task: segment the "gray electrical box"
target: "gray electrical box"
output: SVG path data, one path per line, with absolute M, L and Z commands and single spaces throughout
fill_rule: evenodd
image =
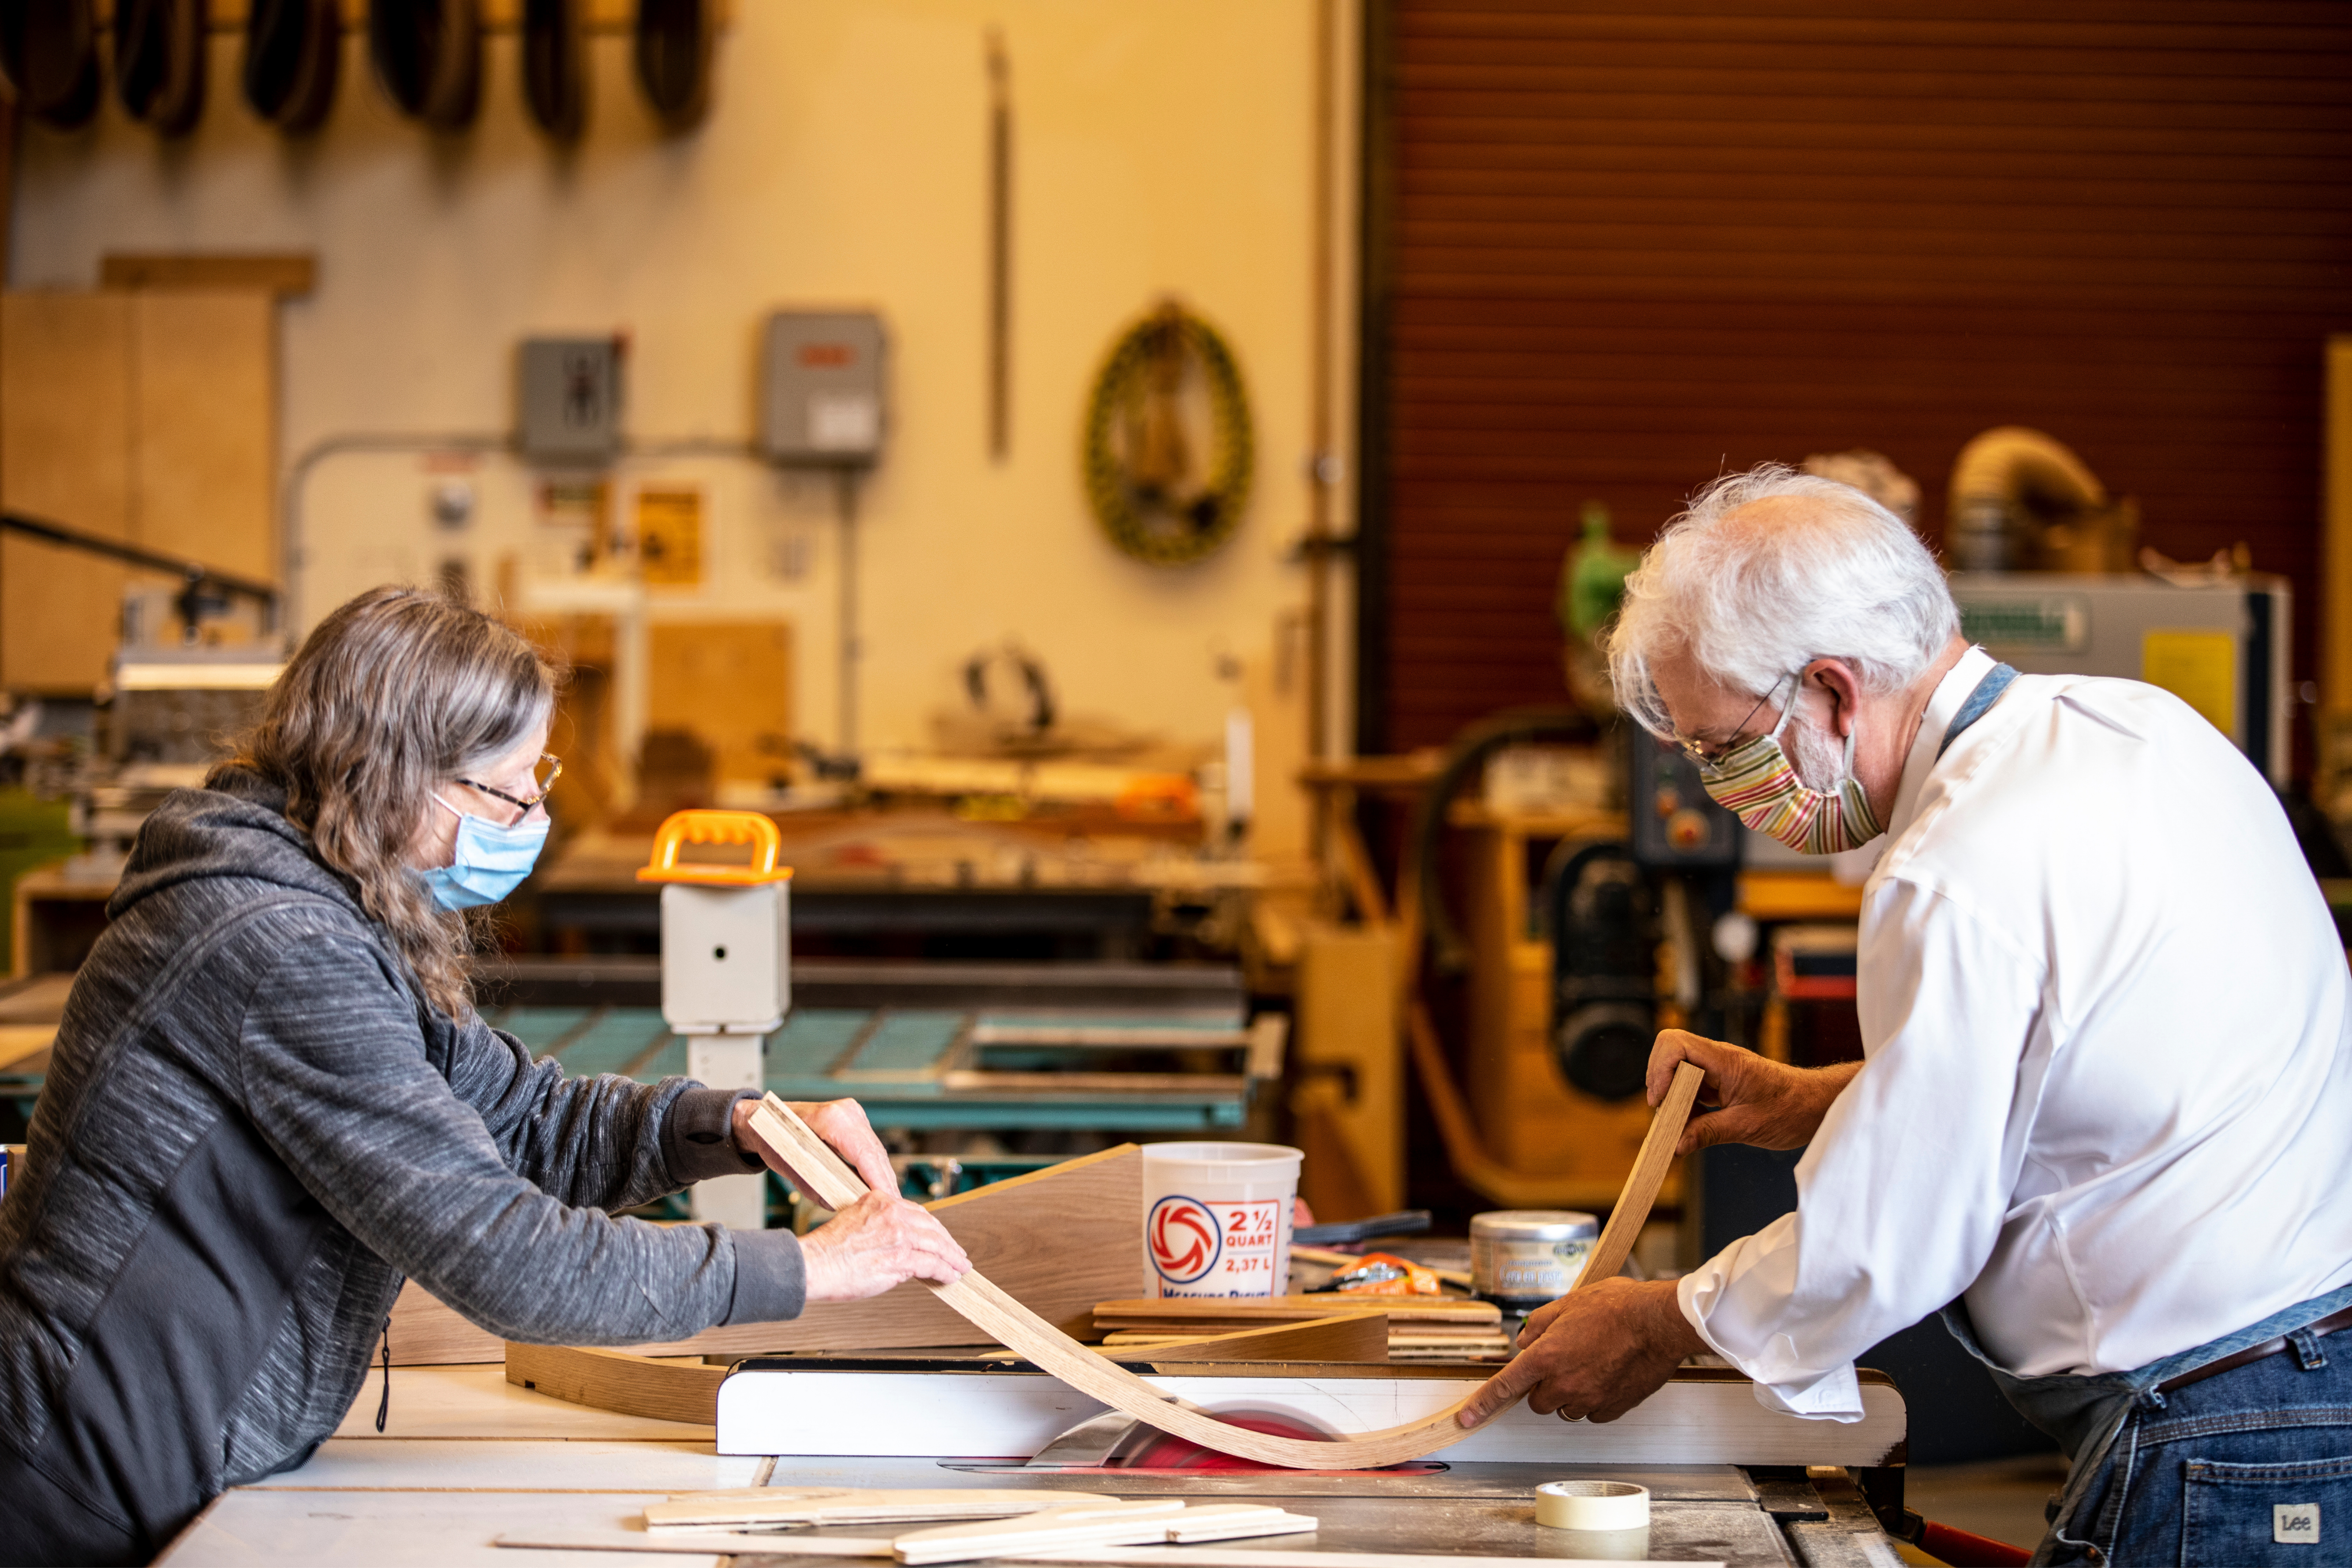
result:
M 766 458 L 780 464 L 865 467 L 879 461 L 884 436 L 886 332 L 879 316 L 866 311 L 778 311 L 767 321 L 761 374 L 761 447 Z
M 593 466 L 607 463 L 617 454 L 621 442 L 623 342 L 616 338 L 529 338 L 520 344 L 519 362 L 519 426 L 520 453 L 530 462 L 557 466 Z

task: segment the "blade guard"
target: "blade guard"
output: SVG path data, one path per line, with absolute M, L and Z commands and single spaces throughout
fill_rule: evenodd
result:
M 750 887 L 788 881 L 793 868 L 777 867 L 782 847 L 781 832 L 770 817 L 754 812 L 690 809 L 673 813 L 657 829 L 649 863 L 635 873 L 639 881 L 729 887 Z M 681 846 L 688 844 L 747 845 L 752 852 L 749 864 L 678 863 Z

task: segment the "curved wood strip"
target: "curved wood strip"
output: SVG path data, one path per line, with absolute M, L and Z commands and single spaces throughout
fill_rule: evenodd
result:
M 1149 1383 L 1066 1336 L 974 1270 L 950 1285 L 932 1287 L 937 1296 L 982 1331 L 1078 1391 L 1166 1432 L 1225 1453 L 1271 1465 L 1314 1469 L 1382 1468 L 1439 1451 L 1470 1435 L 1455 1419 L 1461 1403 L 1416 1422 L 1370 1433 L 1326 1440 L 1301 1439 L 1248 1431 L 1172 1400 Z M 1643 1142 L 1632 1173 L 1577 1287 L 1616 1274 L 1650 1212 L 1703 1079 L 1702 1070 L 1687 1063 L 1680 1067 Z M 771 1093 L 751 1118 L 751 1128 L 822 1204 L 838 1210 L 866 1194 L 865 1184 L 782 1101 Z

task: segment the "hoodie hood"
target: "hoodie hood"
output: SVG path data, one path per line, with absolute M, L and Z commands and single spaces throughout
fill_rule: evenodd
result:
M 248 769 L 230 764 L 215 770 L 204 788 L 172 791 L 144 822 L 134 843 L 118 889 L 107 905 L 109 919 L 119 919 L 142 901 L 184 883 L 207 879 L 237 879 L 271 884 L 328 898 L 365 921 L 353 882 L 321 861 L 306 833 L 285 817 L 285 790 Z

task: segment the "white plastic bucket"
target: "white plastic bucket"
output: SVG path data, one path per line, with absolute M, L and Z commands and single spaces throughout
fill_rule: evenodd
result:
M 1160 1297 L 1267 1297 L 1286 1291 L 1293 1206 L 1303 1154 L 1298 1149 L 1277 1145 L 1229 1142 L 1165 1142 L 1143 1146 L 1144 1254 L 1151 1296 Z

